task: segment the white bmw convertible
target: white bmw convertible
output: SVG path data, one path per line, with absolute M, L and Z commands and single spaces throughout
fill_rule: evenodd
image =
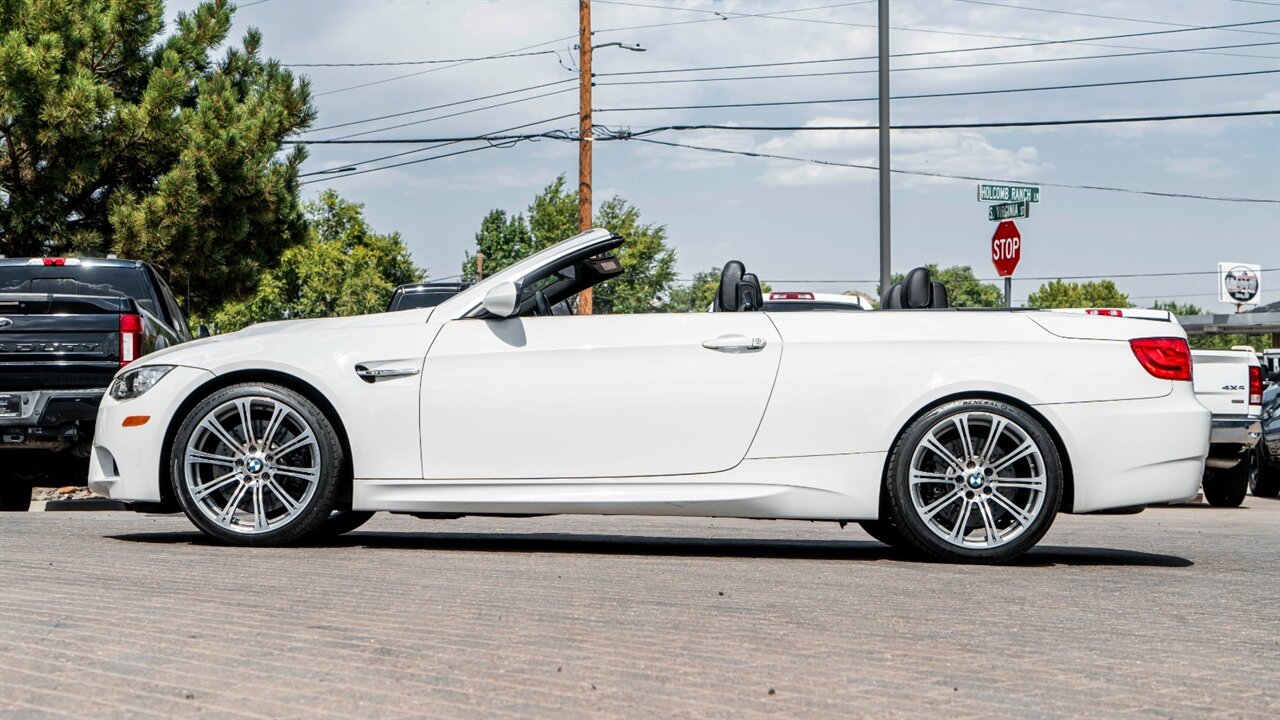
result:
M 727 265 L 712 313 L 573 316 L 553 310 L 562 300 L 622 272 L 614 253 L 624 239 L 595 229 L 538 253 L 433 308 L 368 316 L 269 323 L 156 352 L 121 370 L 100 407 L 89 482 L 95 493 L 149 509 L 180 508 L 200 530 L 224 543 L 276 545 L 355 528 L 377 510 L 440 518 L 465 515 L 624 514 L 855 521 L 889 544 L 956 561 L 993 562 L 1014 558 L 1040 541 L 1059 511 L 1084 513 L 1184 498 L 1196 493 L 1208 447 L 1210 415 L 1194 398 L 1186 337 L 1175 321 L 1051 312 L 947 309 L 944 290 L 919 269 L 886 294 L 887 311 L 762 313 L 758 282 L 737 263 Z

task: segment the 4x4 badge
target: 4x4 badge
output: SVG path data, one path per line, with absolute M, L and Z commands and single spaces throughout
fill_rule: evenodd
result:
M 0 317 L 0 329 L 6 328 L 14 324 L 11 319 L 4 317 Z

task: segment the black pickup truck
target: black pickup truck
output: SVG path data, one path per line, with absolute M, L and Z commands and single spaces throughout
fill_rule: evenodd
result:
M 191 339 L 191 332 L 171 290 L 152 266 L 140 261 L 88 258 L 0 258 L 0 510 L 27 510 L 32 486 L 81 484 L 86 477 L 97 406 L 119 368 L 152 351 Z

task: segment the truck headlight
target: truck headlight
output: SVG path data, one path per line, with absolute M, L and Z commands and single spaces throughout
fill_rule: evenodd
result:
M 174 366 L 162 365 L 149 365 L 128 371 L 116 378 L 110 387 L 109 393 L 112 398 L 119 400 L 135 398 L 145 393 L 174 368 Z

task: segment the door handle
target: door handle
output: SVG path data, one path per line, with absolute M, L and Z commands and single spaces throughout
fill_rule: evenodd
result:
M 750 338 L 740 335 L 726 335 L 711 340 L 707 340 L 702 343 L 703 347 L 715 351 L 733 354 L 751 352 L 756 352 L 763 349 L 767 344 L 766 340 L 758 337 Z
M 362 364 L 355 365 L 355 372 L 360 378 L 366 382 L 371 383 L 381 380 L 416 375 L 421 371 L 417 368 L 369 368 Z

